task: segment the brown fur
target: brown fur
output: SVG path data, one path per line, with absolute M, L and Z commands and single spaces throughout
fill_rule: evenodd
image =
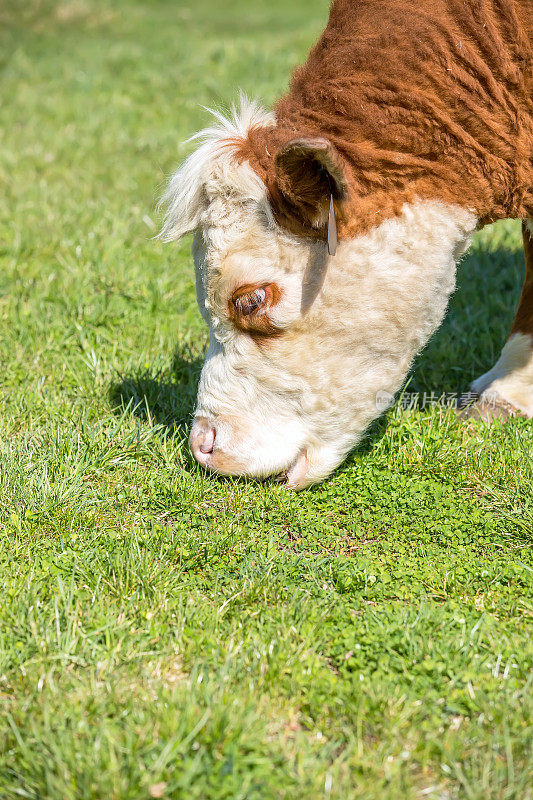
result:
M 504 217 L 533 217 L 533 0 L 433 0 L 424 4 L 417 0 L 333 0 L 328 25 L 304 65 L 295 72 L 289 92 L 277 103 L 275 127 L 253 129 L 241 147 L 242 158 L 247 158 L 267 185 L 275 215 L 282 226 L 300 235 L 325 238 L 325 221 L 322 213 L 318 229 L 312 229 L 308 208 L 287 190 L 284 173 L 275 166 L 278 152 L 294 139 L 327 139 L 343 167 L 348 189 L 346 199 L 335 199 L 340 239 L 366 232 L 385 218 L 398 214 L 403 204 L 419 197 L 455 204 L 474 210 L 482 224 Z

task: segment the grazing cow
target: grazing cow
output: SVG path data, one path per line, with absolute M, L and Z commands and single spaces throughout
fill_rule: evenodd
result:
M 170 241 L 194 230 L 193 250 L 200 310 L 210 328 L 210 344 L 199 382 L 197 407 L 190 440 L 196 459 L 221 474 L 286 475 L 288 486 L 299 489 L 325 478 L 341 461 L 400 388 L 415 357 L 442 320 L 455 283 L 455 267 L 475 230 L 496 219 L 522 218 L 527 270 L 523 292 L 511 333 L 494 368 L 473 383 L 474 391 L 501 411 L 533 416 L 533 2 L 522 0 L 334 0 L 328 25 L 272 114 L 244 101 L 229 120 L 216 113 L 216 124 L 196 136 L 202 143 L 172 178 L 164 199 L 167 214 L 161 236 Z

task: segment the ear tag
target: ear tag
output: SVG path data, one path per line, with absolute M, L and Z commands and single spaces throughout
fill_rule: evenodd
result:
M 337 229 L 335 211 L 332 194 L 330 194 L 330 202 L 328 220 L 328 229 L 327 246 L 329 255 L 334 256 L 337 248 Z

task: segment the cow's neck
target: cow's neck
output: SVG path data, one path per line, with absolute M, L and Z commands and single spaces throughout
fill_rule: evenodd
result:
M 403 205 L 419 198 L 457 205 L 473 211 L 482 223 L 506 217 L 533 216 L 533 98 L 533 55 L 526 29 L 526 3 L 508 2 L 500 4 L 500 15 L 474 0 L 438 0 L 422 8 L 418 0 L 336 0 L 332 7 L 328 26 L 304 65 L 296 71 L 289 91 L 275 107 L 277 126 L 250 131 L 246 154 L 271 191 L 276 206 L 275 152 L 283 144 L 298 136 L 326 137 L 335 145 L 346 164 L 351 196 L 339 214 L 339 235 L 344 239 L 365 232 L 385 218 L 398 215 Z M 281 223 L 290 228 L 291 220 L 283 219 Z M 292 226 L 300 234 L 297 220 Z

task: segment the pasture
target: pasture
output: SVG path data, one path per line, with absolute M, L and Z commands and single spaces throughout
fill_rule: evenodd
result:
M 325 23 L 328 0 L 197 1 L 144 0 L 2 0 L 0 7 L 0 799 L 5 800 L 147 800 L 151 797 L 192 800 L 525 800 L 532 797 L 531 657 L 533 492 L 533 424 L 520 418 L 488 428 L 482 422 L 465 424 L 433 398 L 466 390 L 470 380 L 493 364 L 510 328 L 523 273 L 519 222 L 504 222 L 480 232 L 458 272 L 458 287 L 445 322 L 415 364 L 404 398 L 419 397 L 418 409 L 397 402 L 329 481 L 297 495 L 276 484 L 223 479 L 205 474 L 189 455 L 186 438 L 207 336 L 196 305 L 189 239 L 173 246 L 154 241 L 160 221 L 154 207 L 167 176 L 192 148 L 183 141 L 209 121 L 200 105 L 228 106 L 241 89 L 271 105 Z

